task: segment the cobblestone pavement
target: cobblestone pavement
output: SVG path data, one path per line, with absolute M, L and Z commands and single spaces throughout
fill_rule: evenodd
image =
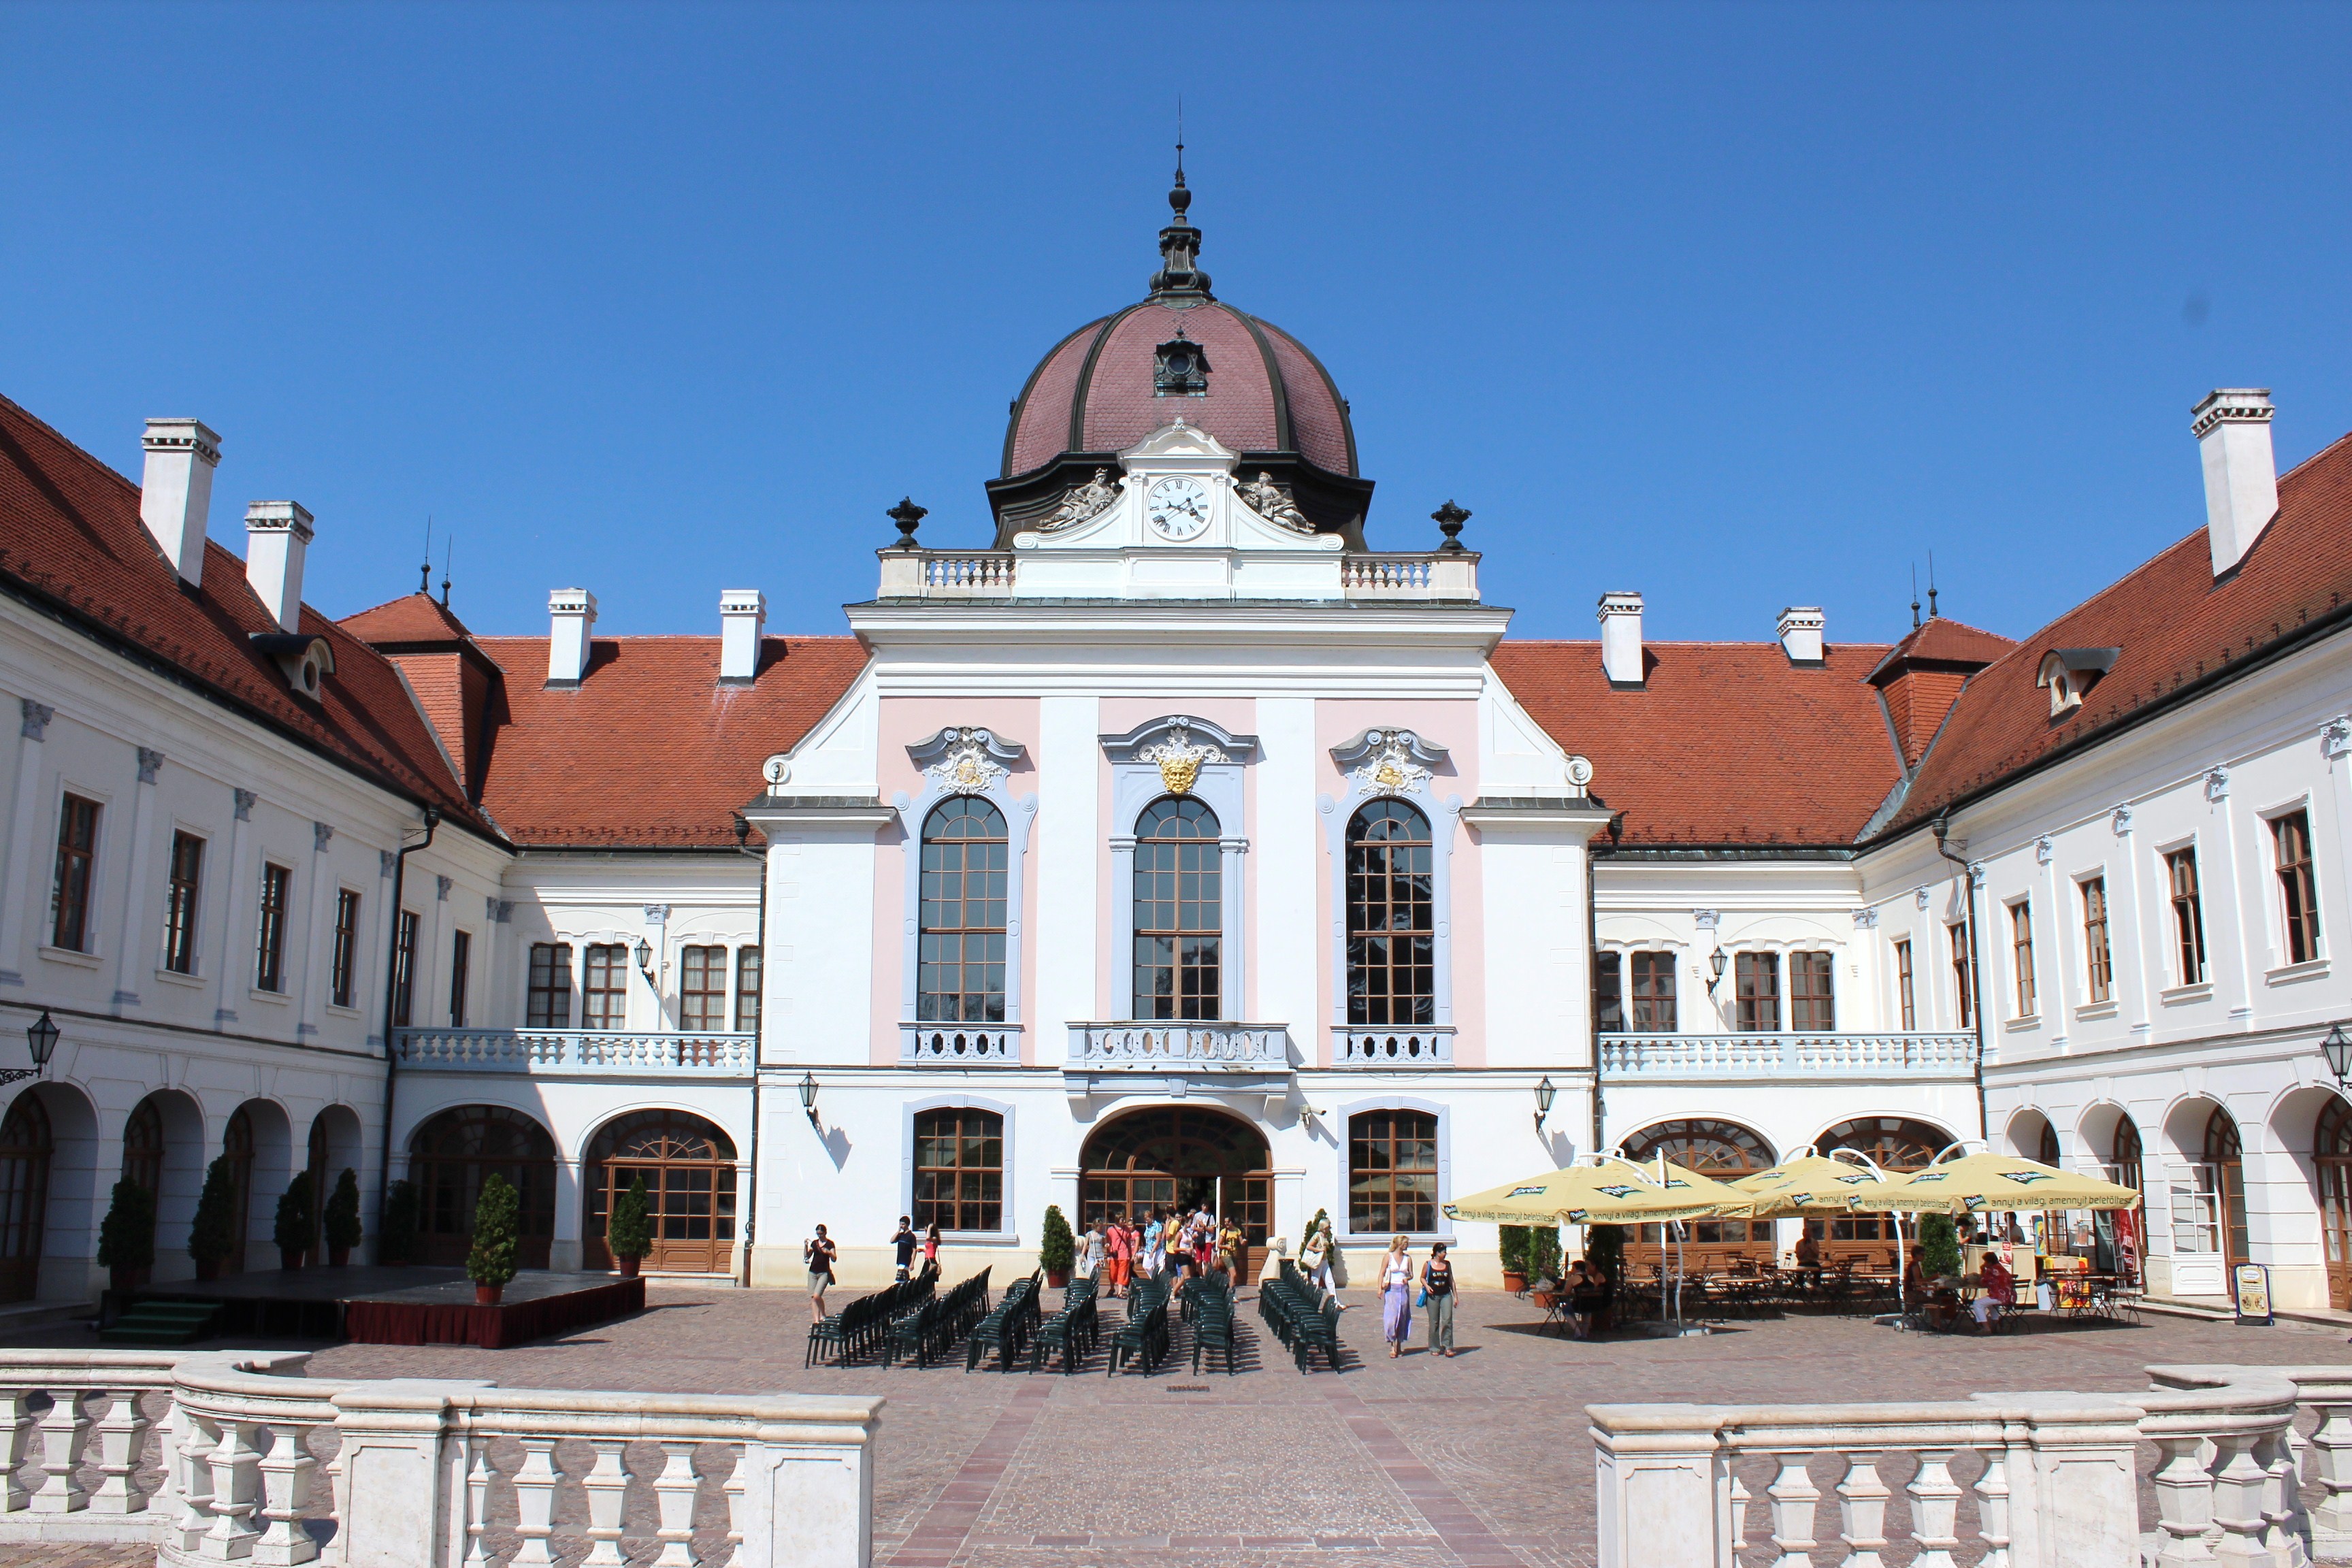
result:
M 1619 1401 L 1798 1402 L 1959 1397 L 1985 1389 L 2139 1390 L 2145 1365 L 2161 1362 L 2352 1362 L 2341 1331 L 2286 1323 L 2268 1330 L 2151 1316 L 2141 1326 L 2047 1323 L 1993 1339 L 1907 1335 L 1859 1320 L 1806 1317 L 1747 1323 L 1705 1338 L 1578 1343 L 1534 1334 L 1539 1313 L 1509 1296 L 1471 1293 L 1461 1303 L 1457 1357 L 1385 1356 L 1368 1295 L 1341 1321 L 1343 1374 L 1298 1374 L 1243 1303 L 1238 1373 L 1192 1370 L 1182 1352 L 1158 1374 L 1106 1378 L 1099 1350 L 1087 1374 L 1006 1375 L 936 1368 L 802 1368 L 806 1308 L 798 1293 L 656 1287 L 646 1313 L 565 1339 L 511 1350 L 342 1345 L 318 1352 L 316 1375 L 488 1377 L 509 1386 L 884 1394 L 887 1399 L 878 1455 L 876 1562 L 884 1568 L 1580 1568 L 1593 1560 L 1593 1464 L 1583 1406 Z M 46 1555 L 0 1547 L 0 1568 L 128 1568 L 139 1554 L 50 1548 Z M 1902 1521 L 1909 1463 L 1891 1460 L 1881 1475 L 1896 1493 L 1889 1521 Z M 568 1565 L 587 1545 L 559 1531 L 557 1547 Z M 1826 1493 L 1836 1479 L 1824 1460 L 1814 1479 Z M 1976 1468 L 1963 1459 L 1953 1469 L 1965 1487 Z

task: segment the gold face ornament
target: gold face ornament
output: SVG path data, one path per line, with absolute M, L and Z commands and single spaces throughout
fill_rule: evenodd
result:
M 1198 754 L 1184 756 L 1162 756 L 1157 763 L 1164 786 L 1171 793 L 1177 795 L 1189 795 L 1196 782 L 1202 759 Z

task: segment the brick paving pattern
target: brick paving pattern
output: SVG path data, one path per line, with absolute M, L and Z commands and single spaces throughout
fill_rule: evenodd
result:
M 1514 1298 L 1473 1292 L 1460 1303 L 1457 1358 L 1386 1357 L 1369 1295 L 1351 1295 L 1342 1375 L 1297 1373 L 1244 1302 L 1237 1318 L 1239 1373 L 1189 1371 L 1188 1342 L 1160 1373 L 1105 1377 L 1102 1352 L 1081 1375 L 963 1373 L 961 1357 L 932 1369 L 802 1368 L 806 1308 L 798 1293 L 654 1287 L 646 1313 L 562 1340 L 495 1352 L 459 1347 L 334 1346 L 317 1352 L 318 1376 L 489 1377 L 508 1386 L 885 1394 L 877 1480 L 876 1563 L 889 1568 L 1584 1568 L 1593 1561 L 1593 1459 L 1582 1407 L 1608 1401 L 1800 1402 L 1959 1397 L 1981 1390 L 2138 1391 L 2149 1363 L 2352 1363 L 2342 1331 L 2291 1323 L 2265 1330 L 2150 1315 L 2142 1326 L 2043 1323 L 1992 1339 L 1901 1334 L 1863 1320 L 1801 1316 L 1742 1324 L 1705 1338 L 1579 1343 L 1534 1334 L 1539 1313 Z M 142 1556 L 120 1548 L 0 1548 L 0 1568 L 129 1568 Z M 578 1489 L 567 1485 L 555 1547 L 567 1566 L 586 1551 Z M 641 1483 L 630 1490 L 633 1562 L 651 1556 L 651 1492 Z M 1880 1472 L 1895 1494 L 1889 1523 L 1903 1521 L 1909 1461 L 1896 1459 Z M 1833 1460 L 1812 1472 L 1825 1497 L 1823 1538 L 1834 1542 Z M 698 1551 L 717 1550 L 721 1519 L 703 1517 Z M 1814 1554 L 1825 1568 L 1844 1552 L 1832 1543 Z M 1953 1468 L 1964 1487 L 1977 1469 L 1964 1458 Z M 492 1551 L 510 1549 L 512 1535 L 492 1531 Z M 1761 1547 L 1743 1560 L 1752 1568 L 1773 1555 Z M 71 1331 L 41 1342 L 78 1343 Z

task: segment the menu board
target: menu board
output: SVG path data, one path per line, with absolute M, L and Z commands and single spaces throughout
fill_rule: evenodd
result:
M 2269 1292 L 2266 1266 L 2242 1262 L 2234 1268 L 2233 1277 L 2236 1321 L 2241 1324 L 2272 1325 L 2274 1321 Z

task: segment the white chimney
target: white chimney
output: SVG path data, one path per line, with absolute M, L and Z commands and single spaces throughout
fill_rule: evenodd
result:
M 2270 425 L 2274 410 L 2267 389 L 2215 389 L 2194 407 L 2192 429 L 2200 443 L 2208 512 L 2209 544 L 2214 576 L 2219 577 L 2237 565 L 2278 510 L 2275 462 Z
M 1601 624 L 1601 648 L 1604 671 L 1612 687 L 1641 687 L 1644 678 L 1642 620 L 1644 602 L 1641 594 L 1633 591 L 1613 591 L 1602 594 L 1599 601 L 1598 617 Z
M 246 524 L 247 531 L 247 572 L 248 582 L 282 632 L 299 632 L 306 549 L 313 536 L 312 515 L 299 503 L 291 500 L 253 501 L 247 508 Z
M 583 678 L 591 652 L 593 628 L 596 616 L 596 601 L 593 594 L 580 588 L 553 590 L 549 600 L 551 621 L 547 686 L 557 688 L 576 688 Z
M 719 608 L 722 625 L 720 682 L 733 684 L 750 684 L 757 675 L 766 609 L 763 593 L 755 589 L 722 591 Z
M 1823 662 L 1825 616 L 1821 607 L 1789 607 L 1781 612 L 1777 624 L 1777 634 L 1788 658 L 1795 665 L 1819 665 Z
M 183 580 L 193 585 L 201 584 L 211 489 L 219 457 L 217 435 L 195 419 L 159 418 L 147 420 L 142 441 L 145 456 L 141 503 L 141 519 Z

